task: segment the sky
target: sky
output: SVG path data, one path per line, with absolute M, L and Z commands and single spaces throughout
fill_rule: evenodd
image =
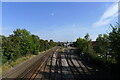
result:
M 31 34 L 33 34 L 37 35 L 42 39 L 48 40 L 52 39 L 55 41 L 74 41 L 78 38 L 81 37 L 83 38 L 87 32 L 88 34 L 89 32 L 91 40 L 95 40 L 98 34 L 109 33 L 111 29 L 110 28 L 110 24 L 116 25 L 115 24 L 117 21 L 118 23 L 118 4 L 114 2 L 3 2 L 2 5 L 2 35 L 8 36 L 13 33 L 14 30 L 19 28 L 21 29 L 25 29 L 31 32 Z

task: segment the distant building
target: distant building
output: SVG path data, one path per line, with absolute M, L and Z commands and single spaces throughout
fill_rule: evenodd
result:
M 73 42 L 64 42 L 64 46 L 69 47 L 67 46 L 71 47 L 75 47 L 74 46 Z

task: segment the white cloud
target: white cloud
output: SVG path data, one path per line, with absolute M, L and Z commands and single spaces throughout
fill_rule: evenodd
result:
M 102 26 L 109 24 L 110 24 L 111 21 L 116 17 L 117 17 L 118 13 L 118 3 L 114 3 L 114 4 L 107 8 L 106 10 L 101 17 L 97 22 L 93 23 L 93 27 L 97 27 Z
M 94 23 L 93 26 L 96 27 L 103 26 L 110 23 L 111 21 L 111 19 L 103 19 L 105 20 L 100 20 Z
M 106 19 L 111 17 L 118 13 L 118 3 L 116 3 L 114 4 L 107 9 L 102 16 L 101 19 Z

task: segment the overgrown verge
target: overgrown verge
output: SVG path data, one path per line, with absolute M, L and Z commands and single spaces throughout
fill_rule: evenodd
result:
M 3 74 L 12 68 L 22 63 L 35 57 L 45 52 L 45 51 L 41 51 L 43 52 L 39 52 L 37 55 L 31 54 L 29 54 L 25 56 L 19 58 L 14 61 L 10 61 L 2 65 L 0 68 L 1 72 L 0 70 L 0 74 Z M 46 51 L 47 51 L 51 50 L 49 49 L 47 50 Z M 53 46 L 53 48 L 54 48 L 54 47 Z
M 118 75 L 119 75 L 120 59 L 120 39 L 119 41 L 120 37 L 120 26 L 119 24 L 116 26 L 112 26 L 111 24 L 112 30 L 109 34 L 105 34 L 101 35 L 103 34 L 98 35 L 97 39 L 95 40 L 97 41 L 92 41 L 89 36 L 89 34 L 86 34 L 84 38 L 78 38 L 75 44 L 79 50 L 79 54 L 83 56 L 86 60 L 93 64 L 98 66 L 103 70 L 105 70 L 111 73 L 111 74 Z
M 78 49 L 75 53 L 80 56 L 80 58 L 84 59 L 86 62 L 98 67 L 100 70 L 108 72 L 113 75 L 117 77 L 118 77 L 119 73 L 119 65 L 120 64 L 116 63 L 115 59 L 106 59 L 105 57 L 103 58 L 99 57 L 101 56 L 96 55 L 96 53 L 93 54 L 89 53 L 79 53 L 82 52 Z

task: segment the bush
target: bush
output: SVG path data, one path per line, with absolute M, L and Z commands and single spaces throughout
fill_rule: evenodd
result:
M 25 29 L 17 29 L 13 31 L 13 34 L 8 36 L 9 37 L 1 36 L 0 37 L 0 41 L 2 40 L 2 43 L 0 42 L 0 48 L 2 45 L 2 49 L 3 61 L 2 59 L 3 64 L 7 62 L 8 61 L 14 61 L 20 57 L 25 56 L 28 54 L 32 54 L 37 55 L 39 51 L 43 51 L 51 48 L 55 46 L 57 44 L 52 40 L 51 40 L 48 42 L 47 40 L 43 40 L 41 39 L 36 35 L 32 34 L 28 31 Z

